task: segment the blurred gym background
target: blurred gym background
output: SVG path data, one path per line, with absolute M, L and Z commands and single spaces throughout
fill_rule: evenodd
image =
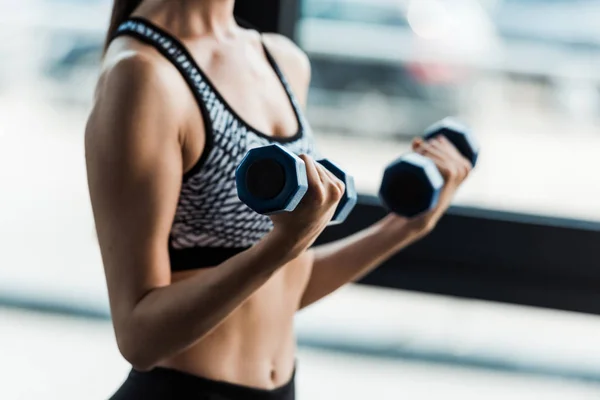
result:
M 323 152 L 353 173 L 362 196 L 359 205 L 345 224 L 327 230 L 320 240 L 327 241 L 368 225 L 384 214 L 375 196 L 384 165 L 408 149 L 409 140 L 433 122 L 449 114 L 459 117 L 473 128 L 483 149 L 478 167 L 435 232 L 364 279 L 298 315 L 297 326 L 299 344 L 298 399 L 553 399 L 580 400 L 600 398 L 600 239 L 600 78 L 600 0 L 239 0 L 237 13 L 259 27 L 288 35 L 309 54 L 314 74 L 307 112 Z M 117 351 L 109 318 L 107 298 L 86 185 L 83 149 L 84 124 L 91 104 L 111 2 L 107 0 L 0 0 L 0 329 L 0 399 L 106 399 L 124 379 L 129 367 Z

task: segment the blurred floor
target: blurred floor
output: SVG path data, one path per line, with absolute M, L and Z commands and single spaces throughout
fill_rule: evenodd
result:
M 459 399 L 464 400 L 503 400 L 507 399 L 582 400 L 600 398 L 600 386 L 582 383 L 531 377 L 510 373 L 496 372 L 424 363 L 361 357 L 301 348 L 298 355 L 298 400 L 365 399 L 395 400 L 402 398 L 417 400 Z M 54 399 L 58 400 L 77 399 L 96 400 L 106 399 L 123 380 L 129 368 L 117 352 L 110 323 L 44 315 L 0 308 L 0 352 L 2 356 L 0 375 L 4 377 L 0 386 L 0 398 L 7 400 Z

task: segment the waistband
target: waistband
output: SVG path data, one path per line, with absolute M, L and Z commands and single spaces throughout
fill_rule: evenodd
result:
M 191 398 L 197 394 L 198 396 L 209 394 L 222 396 L 228 399 L 263 400 L 293 400 L 295 391 L 295 380 L 296 370 L 295 366 L 292 376 L 288 382 L 283 385 L 273 389 L 264 389 L 247 386 L 224 381 L 214 380 L 169 368 L 161 367 L 157 367 L 149 371 L 142 372 L 132 369 L 129 375 L 129 379 L 137 381 L 150 380 L 154 386 L 158 383 L 172 387 L 179 393 L 184 393 Z

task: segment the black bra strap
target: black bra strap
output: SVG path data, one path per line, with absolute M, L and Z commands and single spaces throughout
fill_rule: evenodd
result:
M 213 91 L 206 81 L 206 78 L 192 56 L 187 49 L 178 39 L 146 19 L 139 17 L 131 17 L 120 25 L 114 33 L 113 38 L 122 35 L 127 35 L 135 37 L 145 43 L 154 47 L 177 68 L 194 91 L 207 97 Z
M 204 85 L 208 85 L 212 95 L 220 99 L 222 102 L 227 103 L 222 97 L 210 80 L 197 64 L 185 46 L 176 38 L 172 35 L 145 18 L 139 17 L 131 17 L 118 27 L 112 38 L 125 34 L 131 35 L 155 47 L 176 66 L 185 77 L 189 84 L 194 87 L 196 83 L 202 82 L 202 91 L 206 92 Z M 276 73 L 284 88 L 292 104 L 297 115 L 302 115 L 301 108 L 285 76 L 265 44 L 261 33 L 261 43 L 269 63 Z M 236 20 L 240 26 L 256 30 L 256 27 L 237 17 Z
M 303 114 L 302 110 L 295 96 L 291 87 L 282 71 L 272 55 L 268 49 L 261 35 L 261 43 L 269 63 L 276 73 L 284 88 L 289 98 L 292 105 L 297 116 L 302 116 Z
M 197 172 L 206 161 L 214 142 L 214 123 L 211 118 L 210 106 L 217 95 L 207 81 L 193 58 L 182 43 L 174 37 L 157 26 L 142 18 L 132 17 L 121 24 L 113 35 L 111 40 L 122 35 L 132 36 L 153 47 L 158 51 L 177 68 L 188 85 L 201 111 L 205 126 L 206 143 L 200 159 L 183 177 L 184 181 Z
M 208 77 L 200 68 L 184 44 L 171 34 L 144 18 L 140 17 L 131 17 L 119 26 L 112 38 L 122 35 L 131 35 L 154 47 L 177 67 L 191 88 L 201 109 L 208 128 L 210 117 L 213 113 L 212 108 L 215 104 L 215 99 L 219 100 L 220 104 L 224 106 L 240 121 L 245 121 L 229 105 Z M 303 131 L 307 124 L 304 118 L 302 110 L 286 78 L 265 44 L 261 35 L 261 41 L 264 52 L 269 63 L 274 70 L 284 88 L 295 113 L 299 126 L 299 130 Z M 210 131 L 211 137 L 213 128 L 211 122 Z

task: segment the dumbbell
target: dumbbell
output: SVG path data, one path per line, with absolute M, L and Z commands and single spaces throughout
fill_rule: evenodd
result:
M 248 207 L 258 213 L 266 215 L 293 211 L 300 202 L 308 189 L 307 175 L 304 161 L 287 149 L 277 144 L 273 144 L 249 150 L 240 163 L 236 170 L 236 181 L 238 196 Z M 344 221 L 356 204 L 357 198 L 353 177 L 345 173 L 339 166 L 327 159 L 317 161 L 345 184 L 345 191 L 339 202 L 331 221 L 329 225 L 338 224 Z
M 394 161 L 386 167 L 379 192 L 379 196 L 384 206 L 389 210 L 401 216 L 412 217 L 432 209 L 436 206 L 439 199 L 439 195 L 444 184 L 443 179 L 434 162 L 430 159 L 417 153 L 413 152 L 402 156 Z M 425 131 L 424 139 L 428 140 L 439 135 L 444 135 L 457 149 L 462 155 L 470 161 L 474 168 L 476 164 L 479 152 L 479 146 L 468 128 L 452 118 L 447 118 L 432 125 Z

